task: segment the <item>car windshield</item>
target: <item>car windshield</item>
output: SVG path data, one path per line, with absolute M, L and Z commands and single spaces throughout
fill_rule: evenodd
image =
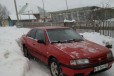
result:
M 49 41 L 50 39 L 51 43 L 55 43 L 59 42 L 60 43 L 65 42 L 78 41 L 82 41 L 83 40 L 82 36 L 81 36 L 75 31 L 70 28 L 63 28 L 61 29 L 51 29 L 47 30 L 47 33 L 49 37 Z

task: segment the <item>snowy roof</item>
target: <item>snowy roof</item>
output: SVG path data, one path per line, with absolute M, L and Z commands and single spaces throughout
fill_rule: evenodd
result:
M 111 8 L 114 9 L 114 7 Z
M 42 14 L 44 11 L 47 12 L 42 8 L 33 4 L 27 3 L 25 4 L 27 5 L 25 5 L 20 9 L 19 14 Z
M 65 18 L 64 22 L 75 22 L 75 20 L 66 20 Z
M 114 18 L 110 18 L 112 19 L 108 19 L 107 21 L 114 21 Z
M 47 11 L 42 8 L 33 4 L 27 3 L 26 2 L 26 6 L 25 4 L 19 11 L 19 14 L 24 14 L 22 15 L 26 14 L 25 15 L 29 14 L 33 15 L 34 14 L 40 14 L 41 17 L 44 16 L 44 12 L 45 12 L 45 16 L 48 16 L 48 13 L 46 12 Z
M 32 5 L 34 4 L 28 4 L 27 2 L 27 4 L 23 6 L 21 10 L 20 9 L 19 14 L 39 14 L 38 6 Z
M 33 15 L 18 15 L 20 21 L 21 20 L 33 20 L 37 18 Z M 8 16 L 12 19 L 10 20 L 17 20 L 17 16 L 15 15 L 10 15 Z

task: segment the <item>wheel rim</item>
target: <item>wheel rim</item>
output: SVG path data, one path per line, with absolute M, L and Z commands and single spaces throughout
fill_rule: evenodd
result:
M 51 71 L 53 75 L 54 76 L 58 76 L 58 67 L 56 63 L 54 62 L 52 62 L 51 65 Z

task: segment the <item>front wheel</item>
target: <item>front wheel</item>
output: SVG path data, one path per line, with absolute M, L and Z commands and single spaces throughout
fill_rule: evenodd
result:
M 49 67 L 50 67 L 50 71 L 52 76 L 62 76 L 61 68 L 60 65 L 56 59 L 51 59 Z

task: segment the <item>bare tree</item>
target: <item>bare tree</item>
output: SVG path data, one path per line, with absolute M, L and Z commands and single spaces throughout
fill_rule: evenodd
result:
M 6 7 L 1 5 L 0 3 L 0 21 L 1 21 L 7 18 L 9 13 Z

